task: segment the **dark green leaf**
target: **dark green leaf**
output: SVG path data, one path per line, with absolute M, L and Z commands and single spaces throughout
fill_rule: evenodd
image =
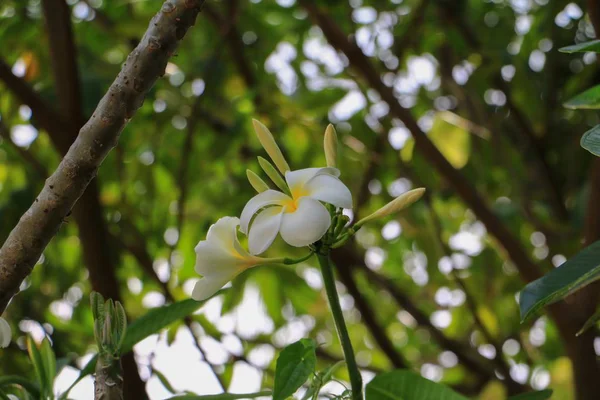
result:
M 29 335 L 27 338 L 27 347 L 30 359 L 33 365 L 41 390 L 43 394 L 48 393 L 48 390 L 52 391 L 52 385 L 48 386 L 48 381 L 45 368 L 44 362 L 41 354 L 36 344 L 32 338 Z
M 278 358 L 276 365 L 274 390 L 273 393 L 273 400 L 283 400 L 292 395 L 313 374 L 316 364 L 316 346 L 314 341 L 310 339 L 303 339 L 290 345 L 283 349 Z
M 578 336 L 580 335 L 596 324 L 600 319 L 600 308 L 598 308 L 594 314 L 586 321 L 582 328 L 578 331 L 576 335 Z
M 587 52 L 593 52 L 600 53 L 600 40 L 594 40 L 592 41 L 584 42 L 560 48 L 559 51 L 564 53 Z
M 543 277 L 535 281 L 528 284 L 520 294 L 519 301 L 522 321 L 525 321 L 545 306 L 558 301 L 596 280 L 600 279 L 600 240 L 589 246 L 569 260 Z
M 46 383 L 47 387 L 52 388 L 53 386 L 54 379 L 56 375 L 56 360 L 54 352 L 50 344 L 50 341 L 45 337 L 41 345 L 40 349 L 39 349 L 43 364 L 46 378 L 47 382 Z
M 581 139 L 580 144 L 583 148 L 587 150 L 596 156 L 600 156 L 600 125 L 596 125 L 596 126 L 584 133 Z
M 0 376 L 0 387 L 4 387 L 16 385 L 20 386 L 27 390 L 32 396 L 36 398 L 40 398 L 40 389 L 38 385 L 34 382 L 30 381 L 24 377 L 13 375 L 8 375 L 4 376 Z
M 596 109 L 600 108 L 600 85 L 591 88 L 577 95 L 564 103 L 564 107 L 572 109 Z
M 417 374 L 408 370 L 396 370 L 376 376 L 366 387 L 366 400 L 417 400 L 424 399 L 447 400 L 467 400 L 467 398 L 455 392 L 449 388 L 441 384 L 428 380 Z
M 552 395 L 553 391 L 549 389 L 546 390 L 526 393 L 525 393 L 518 395 L 509 397 L 507 400 L 545 400 L 550 399 L 551 395 Z
M 172 394 L 176 394 L 177 390 L 173 388 L 173 387 L 165 376 L 160 372 L 156 370 L 153 370 L 153 374 L 159 379 L 161 383 L 165 388 L 168 391 Z

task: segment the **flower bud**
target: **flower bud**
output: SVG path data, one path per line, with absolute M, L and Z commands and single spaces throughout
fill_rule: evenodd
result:
M 425 192 L 425 188 L 417 188 L 404 193 L 381 208 L 370 215 L 362 219 L 355 224 L 355 229 L 361 226 L 365 223 L 371 220 L 378 218 L 382 218 L 392 214 L 396 213 L 412 204 L 422 197 Z
M 253 125 L 257 136 L 261 144 L 274 163 L 282 174 L 290 170 L 290 168 L 282 153 L 280 149 L 275 141 L 273 136 L 266 126 L 257 120 L 253 119 Z
M 324 137 L 324 148 L 327 166 L 330 167 L 336 167 L 337 157 L 337 151 L 338 141 L 335 129 L 333 125 L 329 124 L 326 129 Z
M 289 194 L 289 190 L 286 183 L 283 178 L 271 163 L 262 157 L 258 157 L 259 164 L 263 170 L 275 185 L 282 191 Z
M 269 189 L 269 187 L 257 174 L 250 170 L 246 170 L 248 180 L 252 187 L 259 193 L 261 193 Z

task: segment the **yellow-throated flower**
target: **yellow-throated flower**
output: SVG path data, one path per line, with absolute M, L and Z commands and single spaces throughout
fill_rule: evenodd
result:
M 242 247 L 236 234 L 241 221 L 235 217 L 223 217 L 209 228 L 206 240 L 200 241 L 195 249 L 196 255 L 195 271 L 203 276 L 195 285 L 192 296 L 196 301 L 204 300 L 210 297 L 226 284 L 246 269 L 259 265 L 283 262 L 282 259 L 256 257 L 250 254 Z
M 329 203 L 337 207 L 352 208 L 352 197 L 348 188 L 338 178 L 341 172 L 335 168 L 308 168 L 299 170 L 285 172 L 285 177 L 291 196 L 275 190 L 270 189 L 258 194 L 247 203 L 241 214 L 241 231 L 248 235 L 250 253 L 255 255 L 263 252 L 268 248 L 279 233 L 288 244 L 297 247 L 307 246 L 319 240 L 327 231 L 331 223 L 331 218 L 329 212 L 321 202 Z

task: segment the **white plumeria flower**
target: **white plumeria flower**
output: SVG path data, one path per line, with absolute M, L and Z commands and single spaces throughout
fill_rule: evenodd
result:
M 331 222 L 330 214 L 321 201 L 338 207 L 347 208 L 352 208 L 352 196 L 349 189 L 338 179 L 340 172 L 337 168 L 308 168 L 299 170 L 285 172 L 285 179 L 290 190 L 291 196 L 275 190 L 270 189 L 258 194 L 247 203 L 241 215 L 241 231 L 248 235 L 250 253 L 256 255 L 265 251 L 272 243 L 279 232 L 288 244 L 297 247 L 307 246 L 319 240 L 329 229 Z
M 10 344 L 12 333 L 10 326 L 6 320 L 0 317 L 0 348 L 6 348 Z
M 194 299 L 199 301 L 207 299 L 242 272 L 247 269 L 262 264 L 282 263 L 283 259 L 265 258 L 257 257 L 250 254 L 242 247 L 236 234 L 241 221 L 235 217 L 223 217 L 209 228 L 206 240 L 200 241 L 195 249 L 197 257 L 195 271 L 203 276 L 195 285 L 192 295 Z

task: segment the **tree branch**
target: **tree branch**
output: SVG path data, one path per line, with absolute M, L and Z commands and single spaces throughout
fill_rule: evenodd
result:
M 29 210 L 25 213 L 0 250 L 0 312 L 5 309 L 11 297 L 16 294 L 22 281 L 31 271 L 46 246 L 59 229 L 63 221 L 95 175 L 101 163 L 109 152 L 117 143 L 119 135 L 128 121 L 142 104 L 146 95 L 158 77 L 163 75 L 168 60 L 187 31 L 194 23 L 204 0 L 171 0 L 164 3 L 162 9 L 153 19 L 140 43 L 129 56 L 121 71 L 98 106 L 91 118 L 81 130 L 76 140 Z
M 494 236 L 515 264 L 525 281 L 531 281 L 543 276 L 540 268 L 531 260 L 521 244 L 490 209 L 480 195 L 458 170 L 454 168 L 419 127 L 411 113 L 400 105 L 394 94 L 393 89 L 385 85 L 380 78 L 377 71 L 355 42 L 349 40 L 337 25 L 331 16 L 326 14 L 311 2 L 304 0 L 300 1 L 311 17 L 321 29 L 331 45 L 345 54 L 353 68 L 358 71 L 371 87 L 377 91 L 390 108 L 390 112 L 396 117 L 402 120 L 413 136 L 417 148 L 447 181 L 452 185 L 463 200 L 484 224 L 489 232 Z

